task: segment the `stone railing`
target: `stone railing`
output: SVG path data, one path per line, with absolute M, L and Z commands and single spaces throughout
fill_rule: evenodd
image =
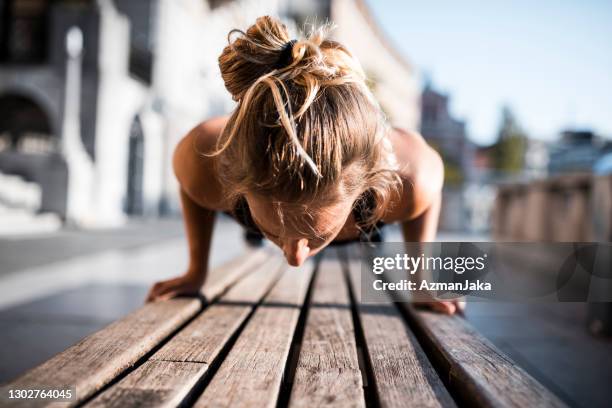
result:
M 499 187 L 492 216 L 492 232 L 496 240 L 511 241 L 581 242 L 600 241 L 612 241 L 612 175 L 602 176 L 587 174 L 573 174 L 525 183 L 503 185 Z

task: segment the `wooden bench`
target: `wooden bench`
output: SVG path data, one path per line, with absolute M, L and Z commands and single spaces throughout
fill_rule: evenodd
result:
M 299 268 L 289 268 L 279 254 L 261 250 L 251 252 L 212 271 L 205 294 L 211 301 L 206 306 L 197 298 L 183 298 L 146 305 L 124 318 L 93 334 L 8 384 L 8 388 L 21 389 L 36 386 L 59 387 L 76 386 L 76 399 L 67 405 L 126 407 L 135 406 L 258 407 L 288 406 L 303 407 L 326 406 L 358 407 L 363 406 L 477 406 L 488 407 L 565 406 L 561 401 L 474 330 L 463 318 L 416 310 L 405 304 L 359 304 L 360 265 L 356 257 L 347 257 L 347 249 L 328 250 L 317 260 L 311 260 Z M 42 406 L 41 401 L 13 400 L 14 406 Z

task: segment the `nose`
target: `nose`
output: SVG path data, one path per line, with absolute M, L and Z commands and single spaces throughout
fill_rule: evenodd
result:
M 292 266 L 298 266 L 302 265 L 307 258 L 311 248 L 308 247 L 308 240 L 304 238 L 301 239 L 289 241 L 284 244 L 282 248 L 288 263 Z

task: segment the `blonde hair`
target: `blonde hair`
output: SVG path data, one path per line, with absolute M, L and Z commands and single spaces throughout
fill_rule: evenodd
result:
M 238 104 L 223 130 L 216 149 L 218 174 L 236 197 L 249 193 L 271 198 L 279 202 L 308 206 L 321 205 L 365 193 L 371 194 L 377 204 L 366 220 L 371 224 L 381 218 L 388 205 L 391 192 L 399 187 L 399 178 L 387 159 L 389 154 L 385 136 L 386 124 L 381 110 L 367 86 L 364 72 L 357 61 L 342 44 L 326 38 L 330 26 L 315 28 L 307 35 L 291 42 L 286 26 L 274 18 L 263 15 L 245 32 L 233 29 L 228 36 L 228 44 L 219 58 L 220 70 L 227 89 Z M 285 66 L 279 65 L 290 50 Z

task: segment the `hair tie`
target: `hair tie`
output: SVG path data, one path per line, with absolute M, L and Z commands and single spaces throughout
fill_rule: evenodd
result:
M 284 45 L 279 57 L 274 67 L 276 69 L 281 69 L 285 67 L 291 63 L 292 59 L 292 51 L 293 47 L 297 40 L 290 40 Z

